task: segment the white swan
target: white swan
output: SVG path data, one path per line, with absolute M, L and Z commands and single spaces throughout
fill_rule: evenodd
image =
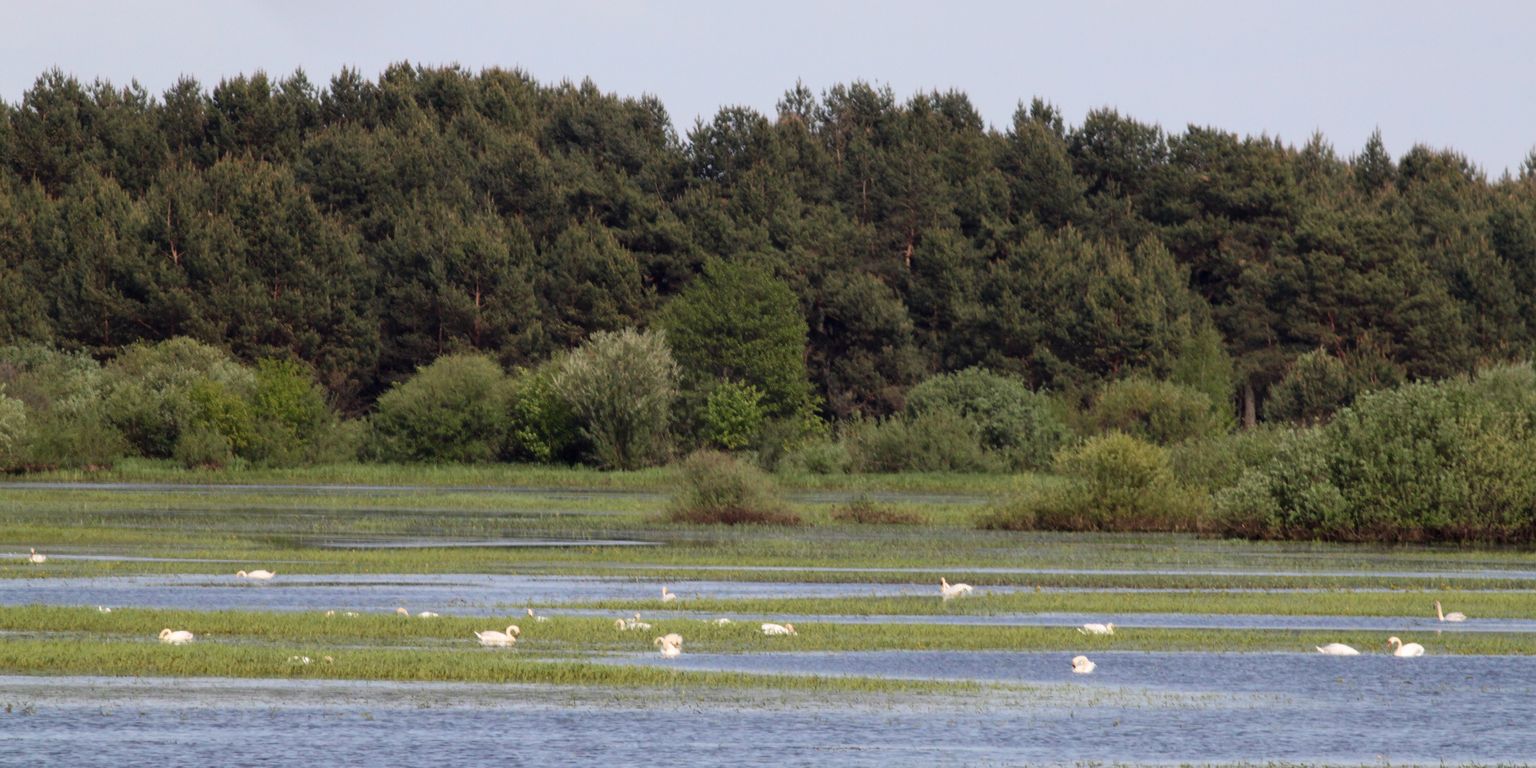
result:
M 1093 672 L 1096 668 L 1096 664 L 1090 660 L 1085 656 L 1080 655 L 1073 658 L 1071 664 L 1072 672 L 1079 674 L 1088 674 Z
M 675 658 L 681 655 L 682 637 L 678 634 L 672 633 L 665 636 L 655 638 L 653 644 L 659 646 L 661 655 L 666 658 Z
M 100 613 L 112 613 L 112 608 L 105 606 L 97 606 L 96 610 Z
M 159 635 L 159 639 L 161 643 L 176 645 L 182 645 L 194 642 L 195 638 L 194 634 L 190 631 L 182 630 L 174 631 L 168 628 L 164 628 Z
M 1424 655 L 1425 651 L 1424 647 L 1417 643 L 1403 643 L 1398 637 L 1391 637 L 1388 641 L 1388 647 L 1397 646 L 1392 655 L 1403 657 L 1416 657 Z
M 312 663 L 311 657 L 303 656 L 290 656 L 288 660 L 291 663 L 296 663 L 302 665 L 308 665 Z
M 945 601 L 970 594 L 973 590 L 973 586 L 963 583 L 959 583 L 952 585 L 948 583 L 946 579 L 941 577 L 941 597 Z
M 761 630 L 764 635 L 773 636 L 798 635 L 792 624 L 786 623 L 782 625 L 774 623 L 765 623 L 761 625 Z
M 1359 651 L 1351 646 L 1336 642 L 1321 646 L 1316 647 L 1317 652 L 1327 655 L 1346 656 L 1359 655 Z
M 662 602 L 671 602 L 677 600 L 677 595 L 669 591 L 669 589 L 665 586 L 661 586 L 661 598 Z
M 47 556 L 43 554 L 39 554 L 34 548 L 29 548 L 30 552 L 28 559 L 29 563 L 34 564 L 41 564 L 47 561 Z
M 640 620 L 640 614 L 636 613 L 632 618 L 626 619 L 622 618 L 615 621 L 615 627 L 623 631 L 646 630 L 652 629 L 652 625 Z
M 1462 622 L 1466 621 L 1466 615 L 1460 612 L 1444 613 L 1440 601 L 1435 601 L 1435 605 L 1439 621 L 1444 622 Z
M 505 632 L 491 631 L 478 631 L 474 632 L 482 646 L 493 647 L 507 647 L 512 646 L 520 635 L 520 628 L 515 625 L 508 625 Z
M 1114 623 L 1103 624 L 1095 623 L 1089 623 L 1079 626 L 1078 631 L 1083 634 L 1106 635 L 1114 634 Z
M 240 578 L 244 578 L 260 580 L 271 580 L 276 574 L 274 572 L 263 569 L 258 569 L 249 572 L 242 570 L 237 572 L 236 576 Z
M 440 614 L 429 611 L 422 611 L 416 614 L 416 618 L 435 618 L 440 616 Z M 404 607 L 397 607 L 395 613 L 402 616 L 409 617 L 411 616 L 410 612 Z
M 711 622 L 718 626 L 724 626 L 733 623 L 731 619 L 724 617 L 719 618 L 715 619 Z
M 530 607 L 526 609 L 529 618 L 536 622 L 547 622 L 551 619 L 545 616 L 535 615 L 534 609 Z

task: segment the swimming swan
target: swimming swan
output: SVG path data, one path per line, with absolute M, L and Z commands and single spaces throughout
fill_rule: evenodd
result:
M 474 632 L 482 646 L 493 647 L 508 647 L 514 645 L 520 633 L 520 628 L 515 625 L 508 625 L 505 632 L 492 631 Z
M 192 632 L 184 630 L 174 631 L 168 628 L 164 628 L 159 635 L 159 639 L 161 643 L 176 645 L 182 645 L 194 642 L 195 638 Z
M 765 623 L 761 625 L 761 630 L 764 635 L 774 636 L 793 635 L 798 635 L 792 624 L 787 623 L 782 625 L 773 623 Z
M 237 572 L 236 576 L 240 578 L 245 578 L 261 580 L 270 580 L 276 575 L 275 572 L 259 569 L 247 572 L 243 570 Z
M 548 617 L 544 616 L 535 615 L 534 609 L 530 607 L 526 609 L 529 618 L 536 622 L 547 622 L 551 620 Z
M 440 616 L 440 614 L 429 611 L 422 611 L 415 615 L 418 618 L 435 618 Z M 402 616 L 409 617 L 411 616 L 410 612 L 404 607 L 397 607 L 395 613 Z
M 1082 624 L 1078 629 L 1080 633 L 1084 634 L 1105 635 L 1114 634 L 1114 623 L 1103 624 L 1095 623 Z
M 653 644 L 659 646 L 661 655 L 666 658 L 675 658 L 681 655 L 681 651 L 682 637 L 678 634 L 672 633 L 665 636 L 655 638 Z
M 973 590 L 973 586 L 963 583 L 959 583 L 952 585 L 947 582 L 947 580 L 941 577 L 941 597 L 945 601 L 970 594 Z
M 43 554 L 39 554 L 34 548 L 29 548 L 30 552 L 28 559 L 29 563 L 34 564 L 41 564 L 47 561 L 47 556 Z
M 1410 643 L 1404 644 L 1398 637 L 1391 637 L 1388 641 L 1388 647 L 1397 646 L 1392 655 L 1403 657 L 1416 657 L 1424 655 L 1425 651 L 1424 647 L 1417 643 Z
M 1316 646 L 1317 652 L 1327 655 L 1346 656 L 1359 655 L 1359 651 L 1348 645 L 1340 643 L 1331 643 L 1324 646 Z
M 1088 674 L 1093 672 L 1096 668 L 1096 664 L 1090 660 L 1085 656 L 1080 655 L 1073 658 L 1071 664 L 1072 672 L 1079 674 Z
M 665 586 L 661 586 L 661 598 L 662 602 L 671 602 L 677 600 L 677 595 L 669 591 L 669 589 Z
M 1435 601 L 1435 605 L 1439 621 L 1444 622 L 1464 622 L 1467 618 L 1464 613 L 1459 612 L 1443 613 L 1440 601 Z

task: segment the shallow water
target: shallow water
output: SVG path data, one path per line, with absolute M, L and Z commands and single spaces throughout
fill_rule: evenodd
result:
M 659 597 L 657 583 L 598 577 L 478 575 L 280 575 L 270 582 L 254 582 L 232 576 L 168 575 L 0 580 L 0 605 L 35 605 L 133 607 L 187 610 L 342 611 L 389 613 L 401 606 L 453 616 L 499 616 L 523 606 L 611 600 L 644 601 Z M 900 623 L 1075 627 L 1088 622 L 1113 622 L 1123 632 L 1140 628 L 1354 630 L 1393 632 L 1536 632 L 1536 619 L 1474 619 L 1460 623 L 1441 623 L 1430 617 L 1399 617 L 1168 613 L 1089 614 L 1041 612 L 982 615 L 774 615 L 774 619 L 802 623 Z M 894 584 L 717 582 L 671 582 L 672 590 L 685 598 L 778 598 L 934 596 L 928 585 Z M 760 620 L 761 615 L 726 612 L 692 613 L 658 601 L 647 616 L 707 619 L 724 616 L 743 621 Z M 556 607 L 545 614 L 608 615 L 612 611 L 562 610 Z M 994 587 L 988 591 L 1018 592 L 1029 588 Z
M 35 764 L 320 764 L 459 765 L 477 762 L 542 765 L 606 763 L 870 766 L 876 765 L 1079 764 L 1079 760 L 1139 764 L 1290 761 L 1312 764 L 1415 764 L 1523 762 L 1532 755 L 1528 724 L 1536 714 L 1536 659 L 1498 657 L 1336 658 L 1299 654 L 1094 654 L 1099 671 L 1086 677 L 1068 673 L 1067 653 L 791 653 L 753 656 L 686 655 L 670 662 L 651 656 L 621 661 L 687 668 L 830 674 L 868 674 L 921 679 L 998 681 L 1032 686 L 1024 692 L 918 695 L 614 689 L 327 681 L 240 681 L 209 679 L 0 678 L 0 726 L 8 754 L 25 754 Z

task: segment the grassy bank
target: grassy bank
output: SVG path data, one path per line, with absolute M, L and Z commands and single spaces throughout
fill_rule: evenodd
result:
M 6 482 L 94 482 L 239 485 L 243 484 L 402 486 L 481 488 L 507 487 L 671 492 L 676 486 L 676 469 L 670 466 L 631 471 L 606 471 L 577 466 L 510 464 L 460 464 L 452 465 L 349 463 L 289 468 L 228 467 L 220 469 L 188 469 L 171 460 L 121 459 L 114 467 L 90 470 L 62 470 L 0 476 L 0 487 Z M 1003 474 L 915 473 L 880 474 L 778 475 L 778 482 L 789 491 L 890 491 L 924 493 L 996 494 L 1013 489 L 1022 476 Z

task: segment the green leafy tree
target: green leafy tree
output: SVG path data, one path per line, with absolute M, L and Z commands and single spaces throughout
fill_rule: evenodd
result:
M 587 342 L 561 359 L 553 382 L 556 390 L 568 404 L 592 449 L 592 458 L 603 468 L 632 469 L 661 463 L 669 457 L 672 442 L 669 427 L 671 406 L 676 397 L 679 371 L 663 333 L 656 332 L 624 331 L 595 333 Z
M 762 393 L 764 410 L 771 416 L 787 417 L 810 406 L 810 390 L 805 363 L 807 328 L 795 297 L 789 287 L 761 268 L 710 260 L 696 282 L 663 308 L 659 320 L 667 332 L 667 341 L 684 373 L 686 388 L 701 393 L 720 380 L 738 381 L 756 388 Z

